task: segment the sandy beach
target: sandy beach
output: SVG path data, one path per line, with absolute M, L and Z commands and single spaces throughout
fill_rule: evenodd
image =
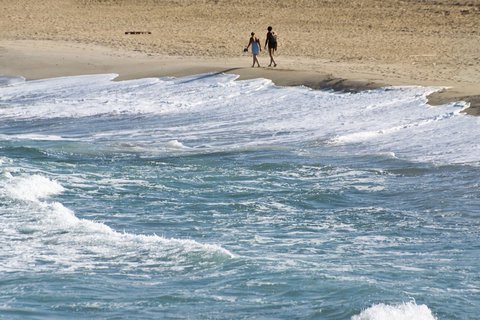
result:
M 449 88 L 428 97 L 431 105 L 460 100 L 470 102 L 469 114 L 480 115 L 480 3 L 475 0 L 439 0 L 433 1 L 403 0 L 339 0 L 255 1 L 189 0 L 48 0 L 42 1 L 22 0 L 14 1 L 0 0 L 0 75 L 22 75 L 28 79 L 95 73 L 118 73 L 120 79 L 166 76 L 178 76 L 207 72 L 228 72 L 240 75 L 240 79 L 262 77 L 272 79 L 277 85 L 305 85 L 314 88 L 329 88 L 353 91 L 391 85 L 422 85 Z M 255 31 L 264 43 L 267 25 L 272 25 L 279 37 L 279 48 L 276 57 L 278 68 L 268 68 L 268 53 L 262 52 L 259 58 L 262 68 L 251 68 L 251 55 L 242 51 L 248 42 L 250 32 Z M 140 34 L 125 34 L 132 31 Z

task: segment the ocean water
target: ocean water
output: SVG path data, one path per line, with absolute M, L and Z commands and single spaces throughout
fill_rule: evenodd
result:
M 426 95 L 440 88 L 396 87 L 353 93 L 317 91 L 302 87 L 279 87 L 264 79 L 238 81 L 234 75 L 206 74 L 180 78 L 153 78 L 113 82 L 116 75 L 108 74 L 26 81 L 22 78 L 3 77 L 0 81 L 0 319 L 316 319 L 387 320 L 478 319 L 480 312 L 480 118 L 461 113 L 467 105 L 463 101 L 435 107 L 426 104 Z

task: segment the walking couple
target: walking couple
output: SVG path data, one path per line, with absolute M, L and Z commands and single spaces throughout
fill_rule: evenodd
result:
M 277 49 L 277 38 L 275 34 L 272 30 L 271 25 L 267 29 L 267 33 L 264 48 L 266 49 L 268 45 L 268 50 L 270 58 L 270 62 L 269 67 L 273 66 L 276 67 L 277 65 L 273 57 L 274 51 L 278 50 Z M 246 52 L 250 46 L 252 46 L 252 50 L 253 62 L 252 67 L 254 67 L 256 63 L 259 68 L 260 65 L 257 57 L 261 51 L 261 46 L 259 38 L 256 37 L 254 32 L 252 32 L 251 35 L 248 46 L 246 48 Z

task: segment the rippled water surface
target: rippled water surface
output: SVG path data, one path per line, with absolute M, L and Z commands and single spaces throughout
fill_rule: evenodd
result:
M 462 114 L 463 102 L 436 107 L 427 106 L 425 97 L 437 88 L 407 87 L 386 88 L 354 94 L 316 91 L 301 87 L 278 87 L 264 79 L 237 81 L 233 75 L 204 74 L 190 77 L 113 81 L 116 75 L 95 75 L 28 81 L 18 78 L 0 78 L 0 319 L 96 318 L 101 319 L 394 319 L 475 319 L 480 312 L 480 145 L 478 141 L 479 118 Z

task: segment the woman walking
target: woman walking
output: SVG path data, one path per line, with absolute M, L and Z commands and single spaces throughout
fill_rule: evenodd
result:
M 276 67 L 277 65 L 273 57 L 274 52 L 277 48 L 277 40 L 271 26 L 270 25 L 267 29 L 268 33 L 267 31 L 265 46 L 266 49 L 268 45 L 268 50 L 270 58 L 270 62 L 269 67 L 271 67 L 273 62 L 273 66 Z
M 260 40 L 256 37 L 254 32 L 252 32 L 251 35 L 248 46 L 247 47 L 247 51 L 251 44 L 252 48 L 252 50 L 253 62 L 252 67 L 254 67 L 256 63 L 259 68 L 260 66 L 260 65 L 257 57 L 261 50 Z

